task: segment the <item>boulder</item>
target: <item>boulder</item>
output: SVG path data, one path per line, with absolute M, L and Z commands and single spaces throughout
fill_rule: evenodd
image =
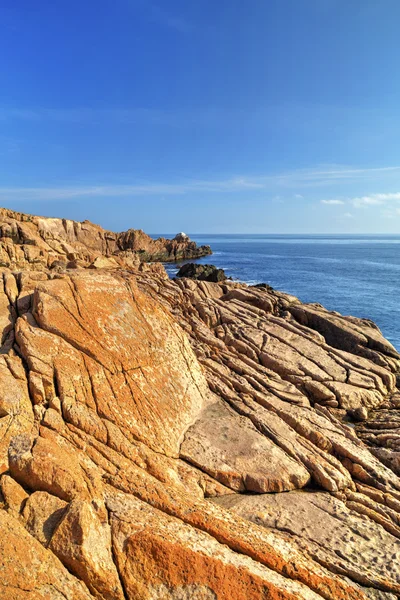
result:
M 85 585 L 68 571 L 51 551 L 47 550 L 27 532 L 22 523 L 4 511 L 0 509 L 0 597 L 5 600 L 94 600 L 92 596 Z
M 49 547 L 68 569 L 83 581 L 95 597 L 104 600 L 124 600 L 124 595 L 116 567 L 113 561 L 111 546 L 111 533 L 107 518 L 102 518 L 94 503 L 76 500 L 70 503 L 51 538 Z
M 22 517 L 25 523 L 25 526 L 29 533 L 46 547 L 48 546 L 54 531 L 64 514 L 68 504 L 59 498 L 46 492 L 37 491 L 30 495 L 24 506 Z
M 186 263 L 178 270 L 177 277 L 181 278 L 185 277 L 189 278 L 203 281 L 216 282 L 221 282 L 226 280 L 227 278 L 223 269 L 218 268 L 213 265 L 206 264 Z
M 183 232 L 179 232 L 174 238 L 175 241 L 179 242 L 179 243 L 188 241 L 189 240 L 189 236 Z

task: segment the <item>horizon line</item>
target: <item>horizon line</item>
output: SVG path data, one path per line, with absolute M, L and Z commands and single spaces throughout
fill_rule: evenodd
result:
M 188 232 L 187 236 L 206 235 L 223 235 L 227 236 L 232 235 L 263 235 L 290 236 L 294 235 L 319 236 L 350 236 L 348 235 L 357 236 L 400 236 L 400 230 L 398 233 L 378 232 L 359 232 L 355 233 L 349 232 L 345 233 L 343 232 L 321 232 L 315 233 L 309 232 L 305 233 L 301 232 L 293 232 L 289 233 L 277 232 L 224 232 Z M 152 232 L 146 234 L 152 236 L 159 235 L 157 236 L 174 235 L 178 234 L 174 231 L 169 232 L 156 233 Z

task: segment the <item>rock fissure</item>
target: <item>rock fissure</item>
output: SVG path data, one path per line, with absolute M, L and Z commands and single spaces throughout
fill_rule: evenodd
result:
M 267 287 L 251 287 L 232 281 L 169 280 L 161 265 L 145 263 L 152 256 L 171 258 L 201 251 L 181 236 L 174 241 L 152 240 L 139 231 L 113 234 L 89 223 L 32 217 L 0 209 L 0 258 L 3 282 L 0 307 L 4 346 L 0 361 L 0 487 L 5 502 L 0 509 L 0 562 L 6 600 L 18 589 L 32 600 L 43 600 L 40 589 L 68 600 L 175 600 L 180 598 L 231 600 L 286 599 L 373 600 L 381 593 L 400 594 L 400 492 L 398 392 L 395 375 L 400 366 L 400 356 L 369 321 L 340 316 Z M 35 583 L 30 588 L 18 572 L 20 563 Z M 7 560 L 21 546 L 17 567 Z M 44 567 L 35 567 L 36 554 Z

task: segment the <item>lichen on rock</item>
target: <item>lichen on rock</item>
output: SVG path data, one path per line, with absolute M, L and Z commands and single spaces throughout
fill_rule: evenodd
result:
M 144 259 L 167 252 L 170 258 L 193 247 L 181 234 L 169 247 L 164 240 L 144 247 L 142 233 L 111 234 L 87 222 L 40 218 L 1 210 L 0 233 L 2 291 L 0 295 L 0 597 L 9 600 L 240 600 L 277 599 L 338 600 L 393 599 L 400 595 L 400 405 L 398 383 L 400 356 L 370 321 L 341 316 L 266 286 L 249 286 L 233 281 L 210 282 L 187 278 L 170 280 L 160 264 L 139 263 L 137 252 Z

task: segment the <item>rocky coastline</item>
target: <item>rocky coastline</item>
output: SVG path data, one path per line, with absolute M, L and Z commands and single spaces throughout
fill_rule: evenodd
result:
M 250 286 L 229 280 L 207 281 L 183 277 L 171 280 L 158 262 L 210 254 L 210 248 L 197 246 L 181 234 L 174 240 L 153 240 L 139 230 L 115 234 L 90 223 L 36 217 L 0 209 L 0 333 L 0 597 L 9 600 L 298 600 L 394 600 L 400 596 L 400 355 L 371 321 L 341 315 L 266 286 Z
M 155 240 L 141 230 L 130 229 L 121 233 L 114 233 L 88 221 L 80 222 L 63 219 L 34 216 L 0 208 L 0 268 L 45 270 L 50 269 L 100 267 L 98 268 L 134 267 L 143 262 L 166 262 L 199 258 L 212 253 L 210 246 L 198 246 L 184 234 L 180 233 L 173 239 L 159 238 Z

